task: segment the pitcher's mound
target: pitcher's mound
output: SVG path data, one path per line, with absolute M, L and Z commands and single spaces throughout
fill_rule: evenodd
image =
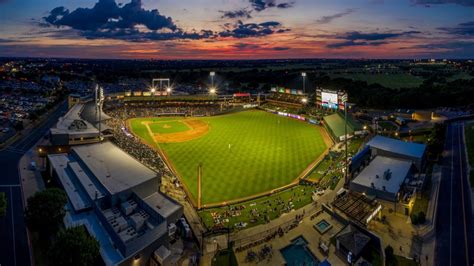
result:
M 155 141 L 159 143 L 170 143 L 183 142 L 191 140 L 196 139 L 203 136 L 208 133 L 209 129 L 209 125 L 205 122 L 200 120 L 189 119 L 191 120 L 182 120 L 182 122 L 188 125 L 191 129 L 186 131 L 173 133 L 163 134 L 155 134 L 154 137 Z M 166 126 L 171 127 L 165 124 L 163 127 L 166 128 Z

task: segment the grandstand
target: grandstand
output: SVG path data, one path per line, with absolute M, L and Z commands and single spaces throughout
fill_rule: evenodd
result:
M 345 124 L 344 115 L 340 112 L 336 112 L 336 113 L 323 117 L 325 127 L 330 134 L 333 139 L 338 142 L 344 140 L 345 128 Z M 349 116 L 347 118 L 347 133 L 349 137 L 352 137 L 357 131 L 361 130 L 361 125 L 354 120 Z
M 302 107 L 304 104 L 302 100 L 306 98 L 306 95 L 297 95 L 285 93 L 280 93 L 274 92 L 272 93 L 266 97 L 266 100 L 271 103 L 290 107 Z

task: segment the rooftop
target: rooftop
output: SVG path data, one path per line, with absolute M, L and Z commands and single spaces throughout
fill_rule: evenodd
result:
M 380 156 L 376 156 L 369 164 L 352 182 L 366 187 L 371 187 L 372 183 L 376 189 L 381 190 L 385 187 L 385 191 L 396 194 L 399 190 L 401 185 L 404 181 L 408 174 L 413 163 L 407 160 L 395 159 L 388 157 Z
M 156 192 L 143 199 L 143 201 L 149 205 L 152 209 L 166 219 L 172 215 L 173 214 L 180 210 L 181 206 L 177 204 L 173 201 L 169 199 L 163 194 Z
M 377 135 L 368 142 L 367 145 L 374 148 L 382 150 L 390 151 L 394 153 L 417 158 L 422 158 L 424 154 L 426 149 L 426 145 L 422 144 L 407 142 L 391 138 L 381 136 Z
M 94 133 L 98 134 L 98 129 L 94 127 L 91 123 L 81 118 L 81 114 L 84 104 L 80 103 L 76 103 L 63 117 L 60 117 L 55 127 L 51 128 L 51 133 L 56 134 L 64 134 L 85 133 L 89 133 L 93 134 Z
M 369 237 L 362 233 L 356 228 L 353 225 L 349 224 L 338 234 L 336 238 L 340 241 L 341 244 L 345 247 L 357 257 L 363 250 L 365 247 L 370 241 L 370 237 Z
M 158 177 L 156 173 L 142 164 L 134 158 L 110 142 L 103 142 L 94 144 L 78 146 L 73 147 L 72 150 L 106 189 L 111 194 L 115 194 L 133 187 L 149 180 Z

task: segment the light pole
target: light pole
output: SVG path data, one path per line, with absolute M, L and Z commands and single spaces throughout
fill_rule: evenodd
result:
M 211 88 L 214 88 L 214 79 L 215 73 L 213 70 L 211 73 L 210 71 L 211 83 Z
M 305 79 L 307 75 L 306 72 L 302 72 L 301 75 L 303 79 L 303 95 L 305 92 Z

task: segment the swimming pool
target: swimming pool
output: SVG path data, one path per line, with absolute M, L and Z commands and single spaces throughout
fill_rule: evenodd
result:
M 314 227 L 319 233 L 323 234 L 329 230 L 330 228 L 331 230 L 332 225 L 328 222 L 325 220 L 323 219 L 314 225 Z
M 308 242 L 301 235 L 293 240 L 291 244 L 284 248 L 280 250 L 281 253 L 285 260 L 287 266 L 298 266 L 302 265 L 311 266 L 315 266 L 319 265 L 319 261 L 311 252 L 307 247 Z

